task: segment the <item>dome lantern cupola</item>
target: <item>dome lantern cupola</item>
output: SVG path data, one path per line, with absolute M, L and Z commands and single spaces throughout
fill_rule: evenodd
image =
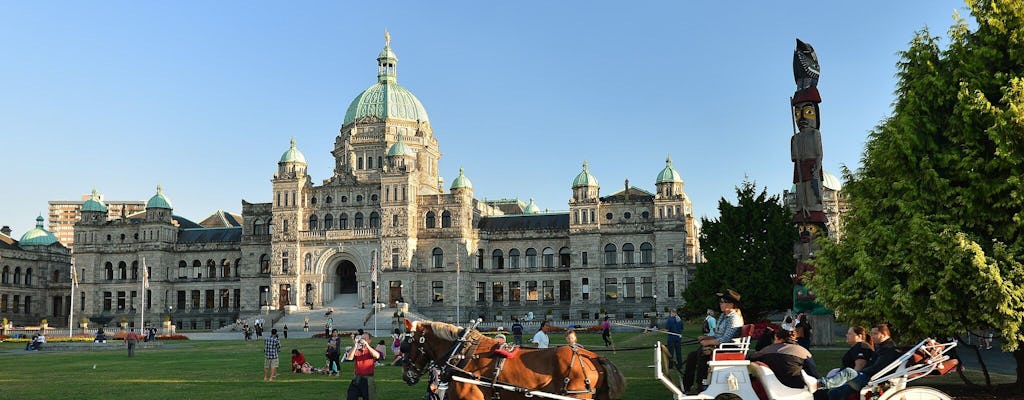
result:
M 43 223 L 44 219 L 41 215 L 36 218 L 36 227 L 24 234 L 19 242 L 19 245 L 24 246 L 48 246 L 58 242 L 57 238 L 50 232 L 43 228 Z
M 385 46 L 377 58 L 378 64 L 378 82 L 397 82 L 397 57 L 394 52 L 390 49 L 390 33 L 385 29 Z
M 281 157 L 279 162 L 284 163 L 297 163 L 306 164 L 306 160 L 302 152 L 297 149 L 296 145 L 296 141 L 294 137 L 290 140 L 290 147 Z
M 593 200 L 599 198 L 599 183 L 595 176 L 590 173 L 588 162 L 584 161 L 581 172 L 576 176 L 572 184 L 573 197 L 572 201 Z
M 342 126 L 346 126 L 367 117 L 371 117 L 381 121 L 393 119 L 419 123 L 429 123 L 429 118 L 421 102 L 409 91 L 397 83 L 397 57 L 390 47 L 390 34 L 385 31 L 385 46 L 377 58 L 378 71 L 377 76 L 377 82 L 358 95 L 350 104 L 346 112 Z
M 683 189 L 684 183 L 680 173 L 672 166 L 672 160 L 669 155 L 666 159 L 666 165 L 657 177 L 655 185 L 659 197 L 668 198 L 684 195 Z
M 470 180 L 464 175 L 464 170 L 460 166 L 459 175 L 453 182 L 450 188 L 453 191 L 457 189 L 472 189 L 472 184 Z
M 536 214 L 540 213 L 540 209 L 539 208 L 535 203 L 533 198 L 531 198 L 529 203 L 525 208 L 523 212 L 525 214 Z
M 401 133 L 400 135 L 399 133 L 396 143 L 391 146 L 387 152 L 387 156 L 391 157 L 396 156 L 414 156 L 415 154 L 411 147 L 410 147 L 403 142 Z
M 167 209 L 171 209 L 173 208 L 168 198 L 163 194 L 161 185 L 157 185 L 156 190 L 156 194 L 149 199 L 146 205 L 146 209 L 156 208 Z

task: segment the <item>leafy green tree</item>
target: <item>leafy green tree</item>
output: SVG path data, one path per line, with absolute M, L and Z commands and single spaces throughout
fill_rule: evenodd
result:
M 694 280 L 683 294 L 684 301 L 683 313 L 688 316 L 703 315 L 705 309 L 719 310 L 716 293 L 731 288 L 741 294 L 744 316 L 747 321 L 761 320 L 767 313 L 791 307 L 792 282 L 789 275 L 796 269 L 792 248 L 799 237 L 789 209 L 783 205 L 778 196 L 768 196 L 764 188 L 758 194 L 755 183 L 745 180 L 736 190 L 737 204 L 731 204 L 724 198 L 720 199 L 718 207 L 721 216 L 715 220 L 702 219 L 702 227 L 699 239 L 706 262 L 698 265 Z
M 926 30 L 919 31 L 899 60 L 898 86 L 892 114 L 870 133 L 860 167 L 856 172 L 844 171 L 844 190 L 850 209 L 844 220 L 844 237 L 838 244 L 822 240 L 811 285 L 821 302 L 837 312 L 839 320 L 857 324 L 892 323 L 901 341 L 908 342 L 927 336 L 944 337 L 990 326 L 1002 334 L 1004 350 L 1015 352 L 1018 388 L 1024 381 L 1024 352 L 1020 348 L 1024 315 L 1024 105 L 1024 4 L 1019 0 L 967 0 L 978 27 L 973 32 L 960 16 L 949 31 L 947 49 L 940 49 L 940 39 Z

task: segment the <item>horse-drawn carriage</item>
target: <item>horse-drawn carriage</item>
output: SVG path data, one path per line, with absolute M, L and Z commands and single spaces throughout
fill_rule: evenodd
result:
M 670 390 L 676 400 L 714 399 L 719 400 L 735 399 L 752 400 L 812 400 L 818 388 L 818 380 L 804 373 L 805 388 L 797 389 L 783 385 L 766 364 L 745 360 L 750 344 L 749 334 L 720 345 L 713 350 L 709 364 L 706 389 L 696 395 L 686 395 L 667 375 L 662 356 L 663 350 L 660 342 L 655 351 L 655 376 Z M 869 382 L 858 392 L 857 400 L 882 400 L 891 399 L 922 400 L 949 400 L 950 396 L 936 389 L 923 386 L 908 386 L 908 383 L 926 376 L 943 374 L 953 369 L 957 362 L 947 355 L 957 342 L 941 343 L 926 338 L 870 378 Z
M 424 321 L 411 322 L 406 320 L 407 334 L 400 349 L 406 356 L 403 365 L 403 381 L 410 385 L 416 384 L 423 375 L 435 367 L 444 382 L 450 383 L 447 394 L 450 399 L 495 400 L 525 399 L 531 397 L 538 397 L 562 400 L 591 399 L 609 400 L 620 398 L 625 382 L 620 372 L 609 360 L 578 346 L 561 346 L 543 349 L 507 348 L 474 329 L 480 320 L 473 321 L 465 328 L 440 322 Z

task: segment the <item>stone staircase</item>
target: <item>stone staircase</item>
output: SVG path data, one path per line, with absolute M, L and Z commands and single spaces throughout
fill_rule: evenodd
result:
M 388 337 L 394 328 L 392 324 L 394 320 L 393 315 L 396 309 L 386 307 L 379 309 L 375 316 L 371 305 L 361 305 L 356 294 L 343 294 L 335 296 L 334 301 L 320 309 L 314 310 L 300 311 L 285 315 L 276 322 L 273 327 L 281 331 L 286 324 L 289 331 L 289 337 L 301 338 L 324 332 L 328 318 L 333 318 L 333 328 L 343 331 L 355 331 L 360 328 L 369 333 L 374 337 Z M 303 332 L 303 323 L 307 317 L 309 322 L 309 332 Z M 334 309 L 330 315 L 326 315 L 327 310 Z

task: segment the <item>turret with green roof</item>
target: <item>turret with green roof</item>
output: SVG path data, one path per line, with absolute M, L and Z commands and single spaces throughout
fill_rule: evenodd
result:
M 58 242 L 57 238 L 50 232 L 44 229 L 43 226 L 44 219 L 41 215 L 36 218 L 36 227 L 33 229 L 25 233 L 21 238 L 19 242 L 19 246 L 48 246 Z
M 290 140 L 290 148 L 281 156 L 280 163 L 296 163 L 307 164 L 304 155 L 297 149 L 296 144 L 294 137 Z
M 683 182 L 680 174 L 672 165 L 672 160 L 669 155 L 666 159 L 666 165 L 663 169 L 659 174 L 657 178 L 656 183 L 678 183 Z
M 163 194 L 161 185 L 157 185 L 156 194 L 149 199 L 146 206 L 147 209 L 154 208 L 169 209 L 173 208 L 168 198 Z
M 452 183 L 450 190 L 455 191 L 453 190 L 460 189 L 472 189 L 472 184 L 470 180 L 464 175 L 464 170 L 460 166 L 459 175 Z
M 92 191 L 90 199 L 89 199 L 82 204 L 81 211 L 84 212 L 97 212 L 108 213 L 108 207 L 99 199 L 98 191 L 94 188 Z

